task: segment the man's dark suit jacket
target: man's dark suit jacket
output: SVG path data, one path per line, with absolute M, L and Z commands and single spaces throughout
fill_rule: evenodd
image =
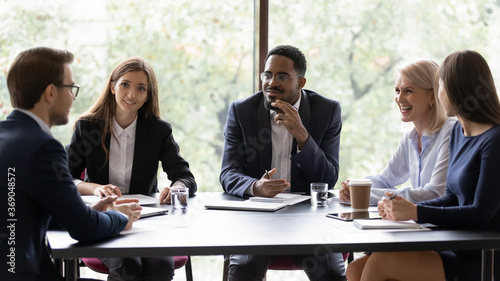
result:
M 195 193 L 197 186 L 188 164 L 179 154 L 179 147 L 173 137 L 171 124 L 161 119 L 144 119 L 139 117 L 137 122 L 133 164 L 129 194 L 147 194 L 158 192 L 157 183 L 157 177 L 159 161 L 162 162 L 163 171 L 167 173 L 168 178 L 171 182 L 182 181 L 189 189 L 191 194 Z M 71 142 L 68 148 L 69 168 L 73 178 L 80 179 L 81 173 L 86 169 L 89 182 L 101 184 L 109 184 L 109 161 L 106 161 L 106 155 L 101 143 L 102 136 L 104 129 L 104 120 L 94 122 L 80 119 L 76 123 Z M 109 152 L 111 134 L 107 134 L 105 145 Z
M 24 113 L 14 110 L 5 121 L 0 122 L 0 204 L 1 208 L 0 253 L 0 280 L 59 280 L 63 278 L 55 271 L 51 262 L 45 242 L 45 235 L 51 217 L 67 230 L 73 238 L 82 241 L 93 241 L 116 235 L 125 228 L 127 221 L 126 217 L 114 211 L 106 212 L 99 212 L 86 206 L 79 195 L 68 170 L 67 155 L 62 145 L 52 136 L 44 132 L 34 119 Z M 6 263 L 12 260 L 6 256 L 11 252 L 11 247 L 15 247 L 15 275 L 6 270 L 11 267 Z M 18 221 L 7 221 L 14 218 Z M 12 224 L 14 228 L 7 229 Z
M 227 192 L 234 195 L 243 196 L 246 189 L 255 181 L 261 178 L 266 170 L 272 169 L 271 164 L 272 150 L 270 112 L 264 108 L 264 97 L 262 91 L 247 98 L 232 103 L 229 109 L 224 135 L 225 141 L 220 179 L 223 189 Z M 338 102 L 324 97 L 312 91 L 303 90 L 299 113 L 303 124 L 310 135 L 305 145 L 299 153 L 297 153 L 297 142 L 294 138 L 291 154 L 291 192 L 301 192 L 310 193 L 310 182 L 325 182 L 329 184 L 329 188 L 333 188 L 338 178 L 339 164 L 339 149 L 341 126 L 341 110 Z

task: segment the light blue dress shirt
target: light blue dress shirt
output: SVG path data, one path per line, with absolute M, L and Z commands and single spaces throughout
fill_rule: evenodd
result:
M 385 191 L 395 192 L 399 195 L 413 202 L 419 202 L 439 197 L 444 195 L 447 174 L 449 162 L 449 145 L 450 133 L 456 120 L 449 118 L 445 122 L 439 131 L 431 135 L 422 136 L 421 140 L 422 144 L 422 150 L 419 154 L 418 143 L 418 135 L 415 129 L 403 136 L 395 153 L 389 161 L 388 165 L 379 174 L 366 177 L 372 181 L 372 188 L 370 204 L 375 204 L 385 195 Z M 396 190 L 396 186 L 404 183 L 410 178 L 411 187 L 404 187 Z

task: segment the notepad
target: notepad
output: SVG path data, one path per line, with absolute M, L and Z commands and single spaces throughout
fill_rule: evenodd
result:
M 215 202 L 205 204 L 205 208 L 210 209 L 233 210 L 256 211 L 264 211 L 273 212 L 283 208 L 288 205 L 285 203 L 260 202 L 250 201 L 251 200 L 240 201 L 222 200 Z
M 288 205 L 293 205 L 303 201 L 307 200 L 311 197 L 298 194 L 286 193 L 279 193 L 281 194 L 278 194 L 274 197 L 270 198 L 266 197 L 251 197 L 249 200 L 253 202 L 259 202 L 278 203 L 285 203 Z
M 353 222 L 355 226 L 361 229 L 420 229 L 421 225 L 412 220 L 404 221 L 394 221 L 382 219 L 383 220 L 374 220 L 358 219 L 354 219 Z

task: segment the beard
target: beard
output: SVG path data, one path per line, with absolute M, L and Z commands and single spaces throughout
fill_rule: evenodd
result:
M 275 102 L 276 100 L 276 98 L 271 98 L 271 100 L 270 101 L 265 92 L 263 92 L 264 98 L 264 106 L 266 110 L 270 110 L 274 111 L 279 114 L 280 113 L 285 113 L 280 109 L 271 105 L 271 103 Z
M 277 113 L 285 113 L 282 110 L 276 107 L 271 106 L 271 103 L 275 101 L 276 100 L 269 101 L 265 96 L 264 101 L 264 106 L 266 110 L 271 110 L 276 112 Z

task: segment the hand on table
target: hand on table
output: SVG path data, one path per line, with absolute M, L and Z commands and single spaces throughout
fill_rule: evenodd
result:
M 116 186 L 111 184 L 106 184 L 108 185 L 100 185 L 96 186 L 93 192 L 95 196 L 99 197 L 100 198 L 112 196 L 116 196 L 121 197 L 122 195 L 121 191 L 120 191 L 119 187 Z
M 389 192 L 385 192 L 387 197 L 384 196 L 378 203 L 378 208 L 380 216 L 385 219 L 397 221 L 410 220 L 418 220 L 417 209 L 417 205 L 407 200 L 400 196 L 394 196 L 393 198 L 393 193 Z
M 291 184 L 284 179 L 272 179 L 272 177 L 277 170 L 273 168 L 272 170 L 268 172 L 270 178 L 268 178 L 267 174 L 264 174 L 261 179 L 257 180 L 254 184 L 253 188 L 253 192 L 255 196 L 266 197 L 273 197 L 282 192 L 286 190 Z
M 159 198 L 159 202 L 162 204 L 170 204 L 171 202 L 171 191 L 169 187 L 164 187 L 160 194 Z

